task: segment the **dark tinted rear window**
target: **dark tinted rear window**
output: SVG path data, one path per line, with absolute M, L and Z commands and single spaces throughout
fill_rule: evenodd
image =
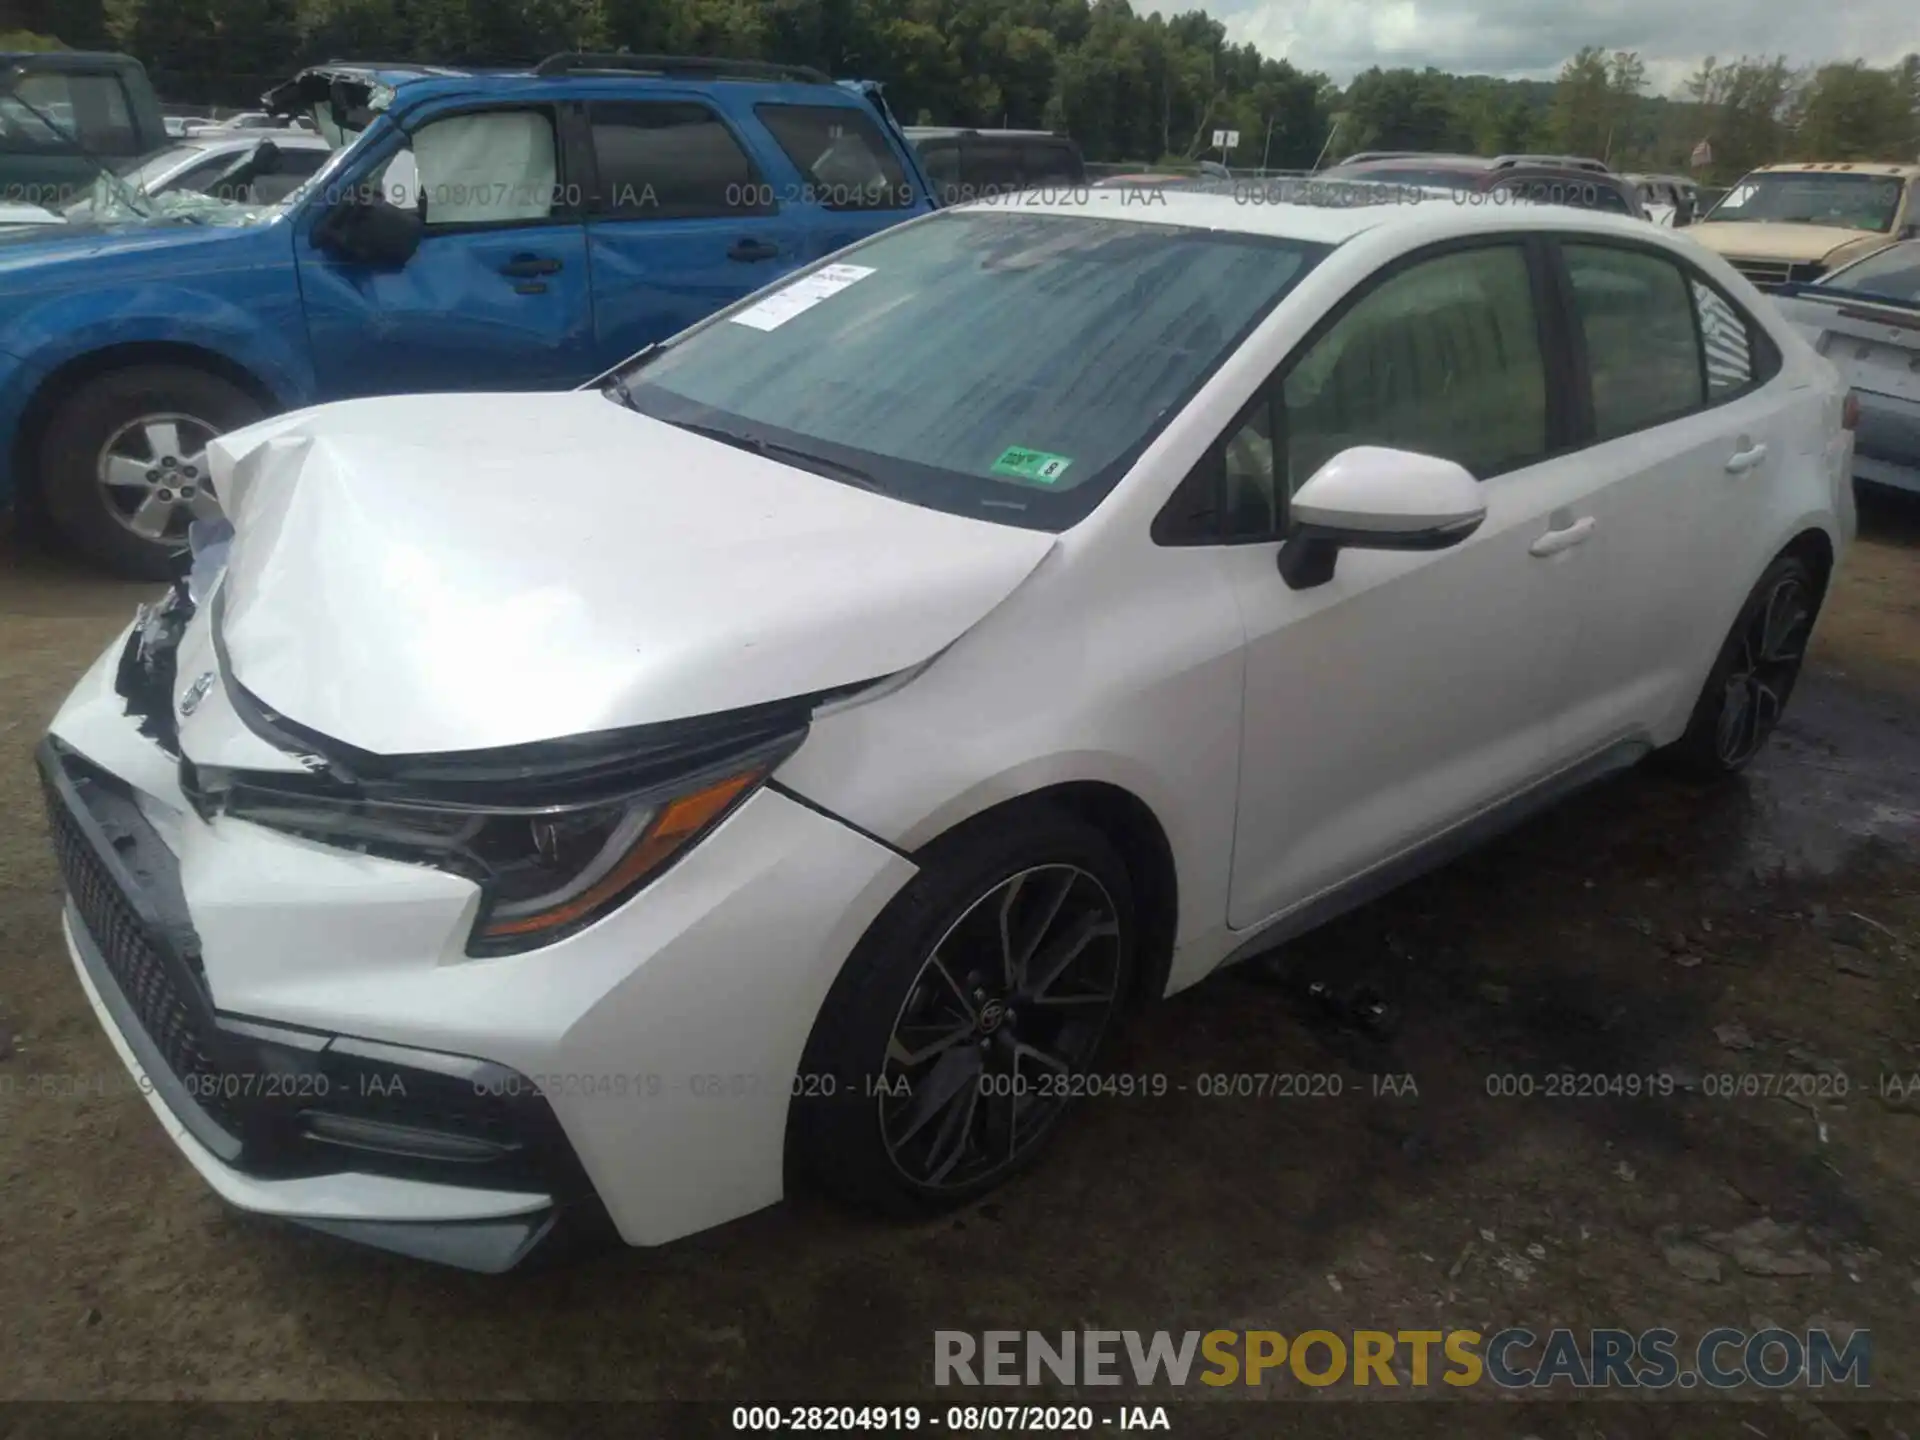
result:
M 702 104 L 687 102 L 593 102 L 589 109 L 599 191 L 598 212 L 629 218 L 683 218 L 751 213 L 772 208 L 749 159 L 719 116 Z

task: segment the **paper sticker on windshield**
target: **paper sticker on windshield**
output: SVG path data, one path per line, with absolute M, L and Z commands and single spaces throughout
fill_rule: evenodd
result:
M 990 466 L 992 473 L 1050 486 L 1056 484 L 1071 463 L 1070 457 L 1014 446 L 1006 449 Z
M 729 318 L 736 323 L 764 331 L 770 331 L 873 273 L 873 267 L 836 263 L 824 267 L 783 287 Z

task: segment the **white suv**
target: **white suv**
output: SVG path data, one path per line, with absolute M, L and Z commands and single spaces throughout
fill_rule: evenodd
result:
M 740 303 L 579 392 L 364 399 L 275 417 L 217 441 L 212 466 L 233 527 L 82 679 L 41 748 L 75 969 L 109 1034 L 190 1163 L 231 1203 L 414 1254 L 499 1270 L 569 1221 L 602 1217 L 630 1244 L 656 1245 L 776 1201 L 793 1173 L 869 1206 L 938 1207 L 981 1194 L 1035 1155 L 1073 1094 L 1101 1086 L 1100 1048 L 1133 1002 L 1170 993 L 1328 917 L 1589 779 L 1661 750 L 1709 775 L 1742 767 L 1780 716 L 1833 568 L 1853 532 L 1843 392 L 1835 375 L 1724 261 L 1638 222 L 1559 207 L 1352 202 L 1359 191 L 1304 187 L 1288 197 L 1097 190 L 944 211 L 883 233 Z

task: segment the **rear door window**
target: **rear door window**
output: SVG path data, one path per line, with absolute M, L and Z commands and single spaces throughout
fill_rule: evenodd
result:
M 812 106 L 768 103 L 757 106 L 754 111 L 803 178 L 807 190 L 801 197 L 831 210 L 884 210 L 909 208 L 914 202 L 912 187 L 874 117 L 854 105 Z
M 625 219 L 684 219 L 771 213 L 777 206 L 746 152 L 717 112 L 698 102 L 593 102 L 588 108 L 597 178 L 594 214 Z
M 1617 247 L 1567 242 L 1561 246 L 1572 287 L 1575 316 L 1587 353 L 1596 441 L 1622 436 L 1700 408 L 1705 400 L 1706 384 L 1688 280 L 1675 263 L 1647 252 Z

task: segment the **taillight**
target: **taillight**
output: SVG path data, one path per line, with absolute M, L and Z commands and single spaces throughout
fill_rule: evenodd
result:
M 1856 395 L 1849 390 L 1844 400 L 1842 411 L 1842 428 L 1849 432 L 1857 430 L 1860 413 L 1860 406 Z

